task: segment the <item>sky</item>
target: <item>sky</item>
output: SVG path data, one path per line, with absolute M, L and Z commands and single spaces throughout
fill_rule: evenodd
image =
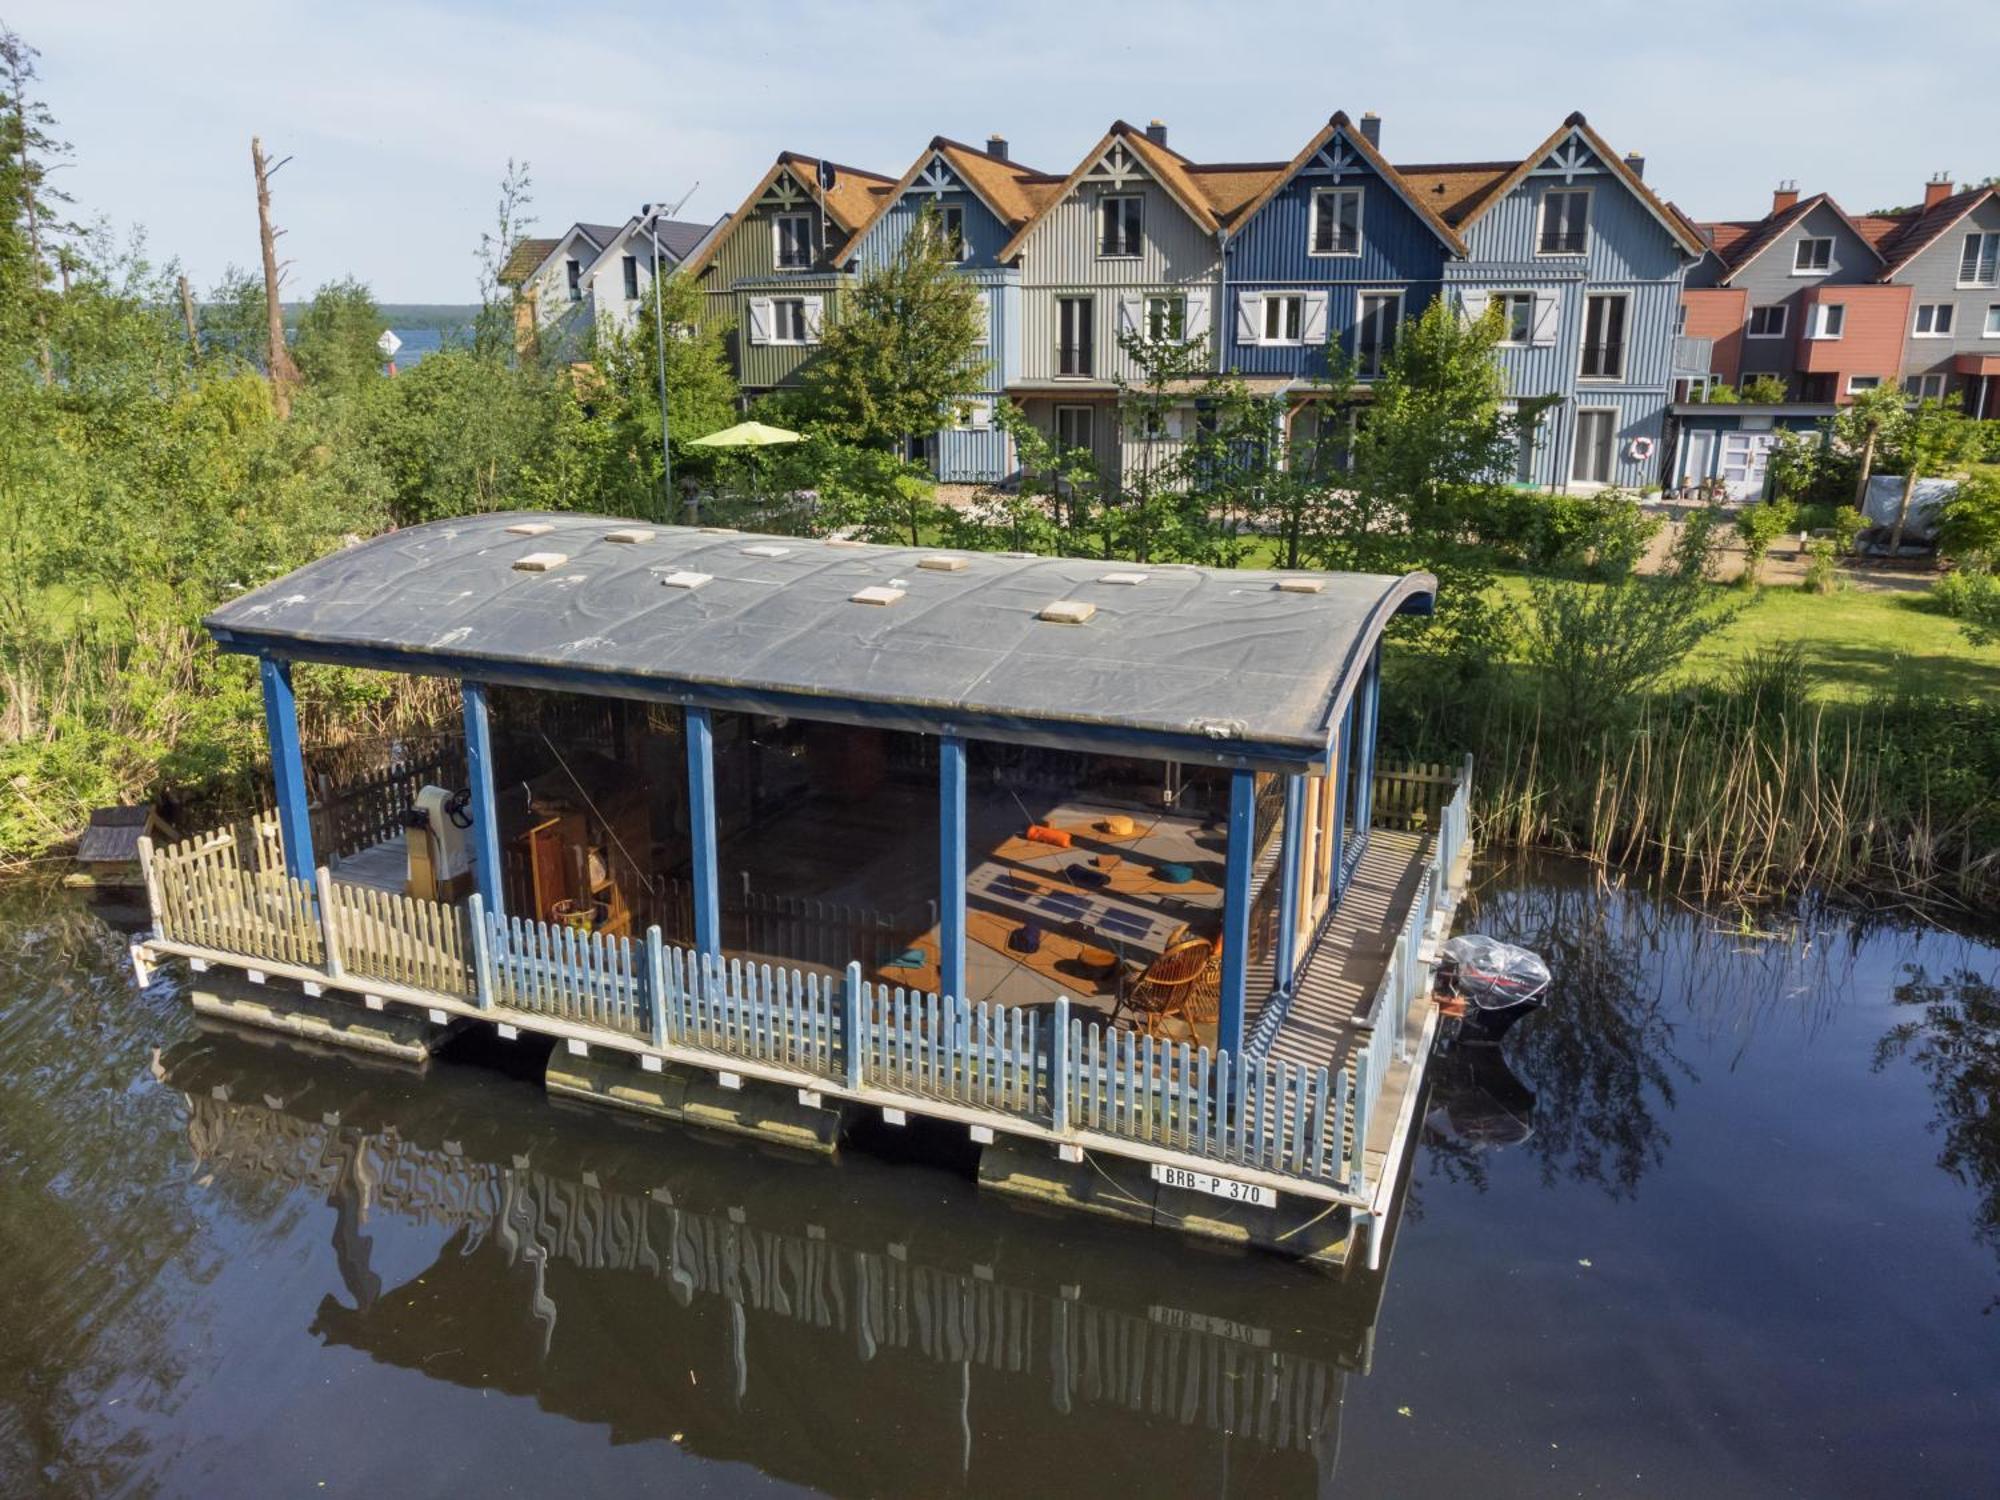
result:
M 604 0 L 569 5 L 378 0 L 0 0 L 0 18 L 41 51 L 41 89 L 75 155 L 58 178 L 84 216 L 123 234 L 142 228 L 154 259 L 178 258 L 199 289 L 258 258 L 248 141 L 293 158 L 273 183 L 290 299 L 348 273 L 370 283 L 379 301 L 466 302 L 477 298 L 476 252 L 510 156 L 530 164 L 537 232 L 554 234 L 574 220 L 620 222 L 647 200 L 673 201 L 693 189 L 684 217 L 710 219 L 736 207 L 783 148 L 899 176 L 933 135 L 1009 138 L 1016 160 L 1066 174 L 1115 118 L 1166 121 L 1173 145 L 1199 161 L 1286 160 L 1337 109 L 1382 115 L 1384 152 L 1394 161 L 1517 159 L 1578 108 L 1616 149 L 1644 153 L 1649 182 L 1698 218 L 1760 216 L 1778 179 L 1833 193 L 1853 212 L 1915 201 L 1933 171 L 1972 181 L 2000 171 L 1992 62 L 2000 53 L 2000 0 L 1826 0 L 1809 7 L 1657 0 L 1460 0 L 1212 4 L 1021 0 L 985 5 Z

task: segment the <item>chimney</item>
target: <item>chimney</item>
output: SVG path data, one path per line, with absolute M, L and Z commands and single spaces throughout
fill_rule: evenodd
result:
M 1646 162 L 1646 157 L 1641 153 L 1632 150 L 1625 155 L 1624 162 L 1635 178 L 1643 179 Z
M 1381 120 L 1375 111 L 1364 111 L 1360 121 L 1360 130 L 1363 137 L 1373 149 L 1380 150 Z
M 1950 172 L 1940 172 L 1935 174 L 1926 182 L 1922 202 L 1923 210 L 1928 211 L 1952 195 L 1952 178 Z
M 1771 211 L 1774 215 L 1788 211 L 1797 205 L 1799 198 L 1796 180 L 1786 180 L 1779 183 L 1773 194 Z
M 992 133 L 988 138 L 986 145 L 987 154 L 1003 161 L 1008 159 L 1009 144 L 1005 137 Z
M 1156 145 L 1163 147 L 1167 145 L 1168 135 L 1166 123 L 1156 118 L 1147 125 L 1145 132 L 1146 138 Z

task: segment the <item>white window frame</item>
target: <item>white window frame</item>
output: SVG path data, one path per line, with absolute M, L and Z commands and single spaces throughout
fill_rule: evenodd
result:
M 2000 303 L 1988 304 L 1985 310 L 1981 337 L 1989 339 L 2000 339 Z
M 1877 375 L 1849 374 L 1845 384 L 1846 394 L 1853 395 L 1876 389 L 1881 386 L 1883 377 Z M 1866 382 L 1857 386 L 1857 382 Z
M 1144 250 L 1144 195 L 1137 193 L 1108 193 L 1100 196 L 1097 201 L 1096 249 L 1098 259 L 1121 260 L 1138 259 Z M 1105 220 L 1108 204 L 1134 202 L 1139 205 L 1139 216 L 1135 233 L 1137 243 L 1128 249 L 1105 250 Z M 1118 220 L 1122 233 L 1125 217 L 1121 211 Z
M 1745 326 L 1745 337 L 1751 339 L 1781 339 L 1787 335 L 1789 323 L 1789 307 L 1784 302 L 1754 306 L 1750 310 L 1750 317 Z M 1761 333 L 1755 331 L 1755 317 L 1760 312 L 1775 312 L 1777 316 L 1777 326 L 1775 330 Z
M 1633 299 L 1629 293 L 1586 291 L 1579 321 L 1578 381 L 1596 384 L 1621 384 L 1627 381 L 1630 368 L 1630 339 L 1632 328 Z M 1583 370 L 1584 356 L 1588 344 L 1590 303 L 1597 300 L 1616 301 L 1624 304 L 1620 319 L 1621 337 L 1619 342 L 1618 365 L 1615 373 L 1585 374 Z
M 1913 317 L 1912 338 L 1949 339 L 1953 337 L 1955 321 L 1955 304 L 1950 302 L 1927 302 L 1917 304 Z M 1936 314 L 1941 310 L 1945 315 L 1945 326 L 1940 330 L 1936 325 Z M 1932 315 L 1930 328 L 1924 326 L 1926 312 Z
M 775 213 L 771 219 L 772 229 L 773 266 L 779 270 L 809 270 L 813 260 L 812 215 L 808 212 Z M 804 242 L 806 253 L 804 261 L 799 263 L 790 263 L 785 258 L 785 237 L 783 225 L 789 221 L 798 221 L 804 224 Z
M 1617 484 L 1619 408 L 1614 406 L 1578 406 L 1572 436 L 1572 450 L 1569 480 L 1571 484 L 1613 485 Z M 1584 417 L 1594 414 L 1602 414 L 1608 418 L 1606 452 L 1606 478 L 1580 477 L 1577 472 L 1580 443 L 1585 426 Z
M 565 257 L 565 288 L 567 301 L 578 302 L 583 299 L 583 290 L 581 278 L 582 266 L 578 259 L 573 257 Z
M 1592 189 L 1585 187 L 1567 186 L 1561 187 L 1551 186 L 1543 191 L 1538 207 L 1535 241 L 1535 253 L 1538 257 L 1561 258 L 1573 258 L 1588 254 L 1590 243 L 1590 226 Z M 1583 244 L 1576 250 L 1543 250 L 1546 237 L 1547 221 L 1550 203 L 1558 196 L 1581 195 L 1585 201 L 1583 216 Z
M 779 297 L 771 299 L 772 316 L 770 344 L 782 346 L 802 346 L 811 341 L 806 336 L 806 299 L 802 297 Z M 796 308 L 797 337 L 784 337 L 781 332 L 786 321 L 785 308 Z
M 1993 250 L 1991 262 L 1995 273 L 1986 279 L 1980 279 L 1977 274 L 1979 261 L 1987 258 L 1984 250 L 1975 253 L 1974 277 L 1968 280 L 1963 276 L 1967 252 L 1974 241 L 1992 240 L 2000 242 L 2000 231 L 1986 231 L 1974 230 L 1964 236 L 1961 245 L 1957 280 L 1955 284 L 1959 289 L 1979 288 L 1990 289 L 2000 284 L 2000 243 L 1996 243 Z
M 1947 392 L 1948 378 L 1944 373 L 1932 372 L 1907 376 L 1901 381 L 1904 393 L 1916 399 L 1943 399 Z
M 1813 304 L 1809 310 L 1806 329 L 1806 338 L 1811 341 L 1838 341 L 1844 336 L 1845 304 L 1841 302 L 1819 302 Z M 1836 325 L 1828 332 L 1829 321 Z M 1837 320 L 1829 316 L 1838 313 Z
M 1258 344 L 1262 347 L 1293 347 L 1302 345 L 1305 316 L 1305 293 L 1296 291 L 1280 291 L 1262 293 L 1258 314 L 1259 324 Z M 1272 317 L 1287 303 L 1292 304 L 1296 315 L 1288 321 L 1297 330 L 1287 337 L 1283 332 L 1274 335 L 1270 331 Z M 1287 320 L 1280 314 L 1279 325 L 1282 330 Z
M 1531 291 L 1509 290 L 1490 292 L 1489 305 L 1499 304 L 1503 312 L 1503 330 L 1498 347 L 1519 348 L 1532 347 L 1535 321 L 1535 294 Z M 1515 322 L 1514 309 L 1518 303 L 1526 309 L 1523 336 L 1517 339 L 1512 336 Z
M 1066 380 L 1082 380 L 1095 378 L 1096 353 L 1097 343 L 1095 336 L 1096 297 L 1087 293 L 1062 293 L 1055 298 L 1054 330 L 1056 337 L 1054 348 L 1055 378 Z M 1087 349 L 1086 369 L 1068 373 L 1061 369 L 1063 342 L 1063 319 L 1064 305 L 1071 302 L 1082 303 L 1081 320 L 1076 326 L 1081 337 L 1076 341 L 1080 350 Z
M 639 297 L 638 257 L 634 254 L 624 254 L 621 258 L 621 293 L 626 301 L 636 301 Z
M 1384 359 L 1394 346 L 1396 334 L 1399 330 L 1404 317 L 1405 293 L 1403 288 L 1365 289 L 1357 291 L 1354 305 L 1355 311 L 1353 336 L 1351 352 L 1355 363 L 1356 378 L 1363 381 L 1371 381 L 1380 377 L 1380 370 L 1370 373 L 1361 373 L 1361 334 L 1363 323 L 1362 308 L 1369 299 L 1390 298 L 1394 304 L 1394 312 L 1389 324 L 1391 335 L 1390 340 L 1382 349 L 1377 360 Z
M 947 247 L 954 252 L 952 258 L 961 262 L 967 258 L 968 247 L 964 232 L 964 207 L 960 204 L 941 204 L 937 205 L 937 220 L 939 232 L 943 237 Z
M 1315 258 L 1357 258 L 1361 255 L 1364 241 L 1365 194 L 1361 188 L 1333 187 L 1319 187 L 1311 193 L 1308 232 L 1308 256 Z M 1322 220 L 1325 201 L 1339 197 L 1352 197 L 1356 203 L 1354 248 L 1350 250 L 1332 249 L 1318 250 L 1318 228 Z M 1333 220 L 1337 229 L 1339 221 L 1337 212 Z
M 1185 293 L 1146 293 L 1142 306 L 1142 334 L 1149 340 L 1186 341 L 1187 309 L 1187 297 Z M 1177 310 L 1179 327 L 1178 333 L 1167 327 L 1155 332 L 1155 307 L 1163 310 L 1171 320 Z
M 1832 274 L 1833 268 L 1832 263 L 1834 236 L 1804 236 L 1795 242 L 1794 264 L 1790 274 L 1797 277 L 1822 277 Z M 1802 266 L 1800 262 L 1807 247 L 1817 245 L 1826 245 L 1826 264 L 1819 266 Z

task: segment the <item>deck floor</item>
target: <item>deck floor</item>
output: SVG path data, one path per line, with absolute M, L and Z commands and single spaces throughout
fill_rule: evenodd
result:
M 407 841 L 399 835 L 384 840 L 354 854 L 338 857 L 330 867 L 330 873 L 343 884 L 380 890 L 400 895 L 405 893 L 408 879 Z

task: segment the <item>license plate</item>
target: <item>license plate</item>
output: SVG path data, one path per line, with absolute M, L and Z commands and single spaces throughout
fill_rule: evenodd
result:
M 1155 1163 L 1151 1165 L 1150 1174 L 1153 1181 L 1162 1185 L 1197 1191 L 1235 1202 L 1257 1207 L 1274 1207 L 1276 1202 L 1275 1192 L 1267 1187 L 1182 1168 Z

